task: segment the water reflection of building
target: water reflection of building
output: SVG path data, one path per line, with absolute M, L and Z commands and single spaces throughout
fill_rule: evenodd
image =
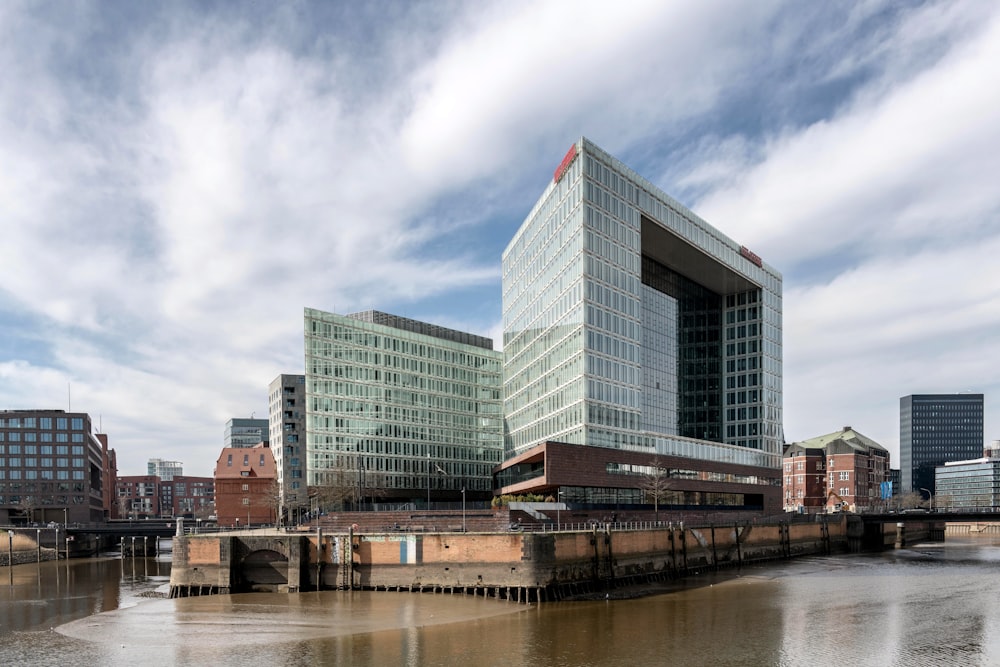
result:
M 883 507 L 883 483 L 889 480 L 889 452 L 879 444 L 848 426 L 839 431 L 807 440 L 786 445 L 783 464 L 783 494 L 785 510 L 810 512 L 838 510 L 864 511 Z
M 782 277 L 774 269 L 585 138 L 571 147 L 541 196 L 505 250 L 502 262 L 505 415 L 507 426 L 505 461 L 495 477 L 501 493 L 543 493 L 580 503 L 629 504 L 644 502 L 643 468 L 662 466 L 681 474 L 672 488 L 684 487 L 684 502 L 699 508 L 780 511 L 780 469 L 782 450 Z

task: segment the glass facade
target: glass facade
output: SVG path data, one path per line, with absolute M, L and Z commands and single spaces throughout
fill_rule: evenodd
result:
M 782 442 L 781 276 L 745 248 L 738 245 L 584 138 L 567 155 L 555 176 L 503 254 L 504 400 L 507 429 L 505 456 L 512 457 L 545 440 L 616 448 L 775 468 L 780 466 Z
M 262 442 L 267 444 L 269 440 L 269 421 L 265 419 L 243 418 L 234 418 L 226 422 L 224 433 L 224 447 L 240 447 L 251 448 Z
M 934 506 L 943 509 L 966 510 L 982 510 L 1000 507 L 1000 459 L 986 458 L 977 460 L 952 463 L 936 468 L 936 490 Z
M 965 461 L 981 457 L 984 449 L 983 412 L 984 394 L 933 394 L 904 396 L 900 400 L 900 450 L 901 484 L 903 492 L 926 490 L 935 492 L 935 468 L 951 461 Z
M 501 461 L 503 434 L 501 389 L 502 353 L 493 350 L 489 339 L 374 311 L 345 316 L 306 308 L 305 315 L 306 467 L 309 486 L 329 484 L 330 476 L 342 470 L 365 486 L 377 486 L 389 496 L 421 500 L 433 491 L 434 497 L 461 498 L 461 490 L 490 492 L 492 468 Z

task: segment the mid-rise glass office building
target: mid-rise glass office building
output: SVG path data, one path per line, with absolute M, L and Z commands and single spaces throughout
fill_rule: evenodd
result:
M 980 457 L 984 449 L 983 411 L 984 394 L 963 393 L 959 394 L 917 394 L 900 397 L 900 459 L 902 492 L 917 491 L 926 497 L 935 492 L 935 469 L 950 461 L 965 461 Z
M 227 421 L 224 432 L 224 448 L 253 447 L 260 443 L 269 444 L 269 419 L 244 418 L 234 418 Z
M 935 468 L 935 494 L 933 506 L 939 509 L 986 511 L 993 512 L 1000 507 L 1000 459 L 996 455 L 996 443 L 987 456 L 973 460 L 949 462 Z
M 590 141 L 581 138 L 564 157 L 553 178 L 503 254 L 504 410 L 508 430 L 505 457 L 512 460 L 544 442 L 566 443 L 747 467 L 731 479 L 757 479 L 779 502 L 782 445 L 782 276 L 748 248 L 736 243 Z M 527 470 L 512 471 L 508 479 L 526 480 Z M 564 486 L 549 479 L 548 490 Z M 694 472 L 706 482 L 711 475 Z
M 347 316 L 306 308 L 305 335 L 307 474 L 309 486 L 322 486 L 346 475 L 364 488 L 377 489 L 383 497 L 416 501 L 461 500 L 463 488 L 470 499 L 485 499 L 491 495 L 491 469 L 501 461 L 503 436 L 501 388 L 502 355 L 487 338 L 373 310 Z

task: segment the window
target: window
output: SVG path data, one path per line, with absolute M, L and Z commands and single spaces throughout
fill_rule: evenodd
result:
M 242 491 L 248 491 L 249 489 L 249 485 L 247 484 L 243 484 L 242 487 Z
M 839 474 L 839 480 L 842 481 L 849 481 L 850 479 L 850 472 L 848 471 L 841 471 Z

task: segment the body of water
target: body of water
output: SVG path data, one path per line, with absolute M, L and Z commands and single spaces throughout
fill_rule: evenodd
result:
M 215 596 L 172 600 L 147 598 L 151 592 L 167 590 L 169 563 L 154 559 L 95 559 L 0 567 L 0 665 L 176 665 L 474 665 L 478 666 L 743 665 L 1000 665 L 1000 545 L 987 541 L 952 541 L 874 555 L 810 557 L 745 570 L 692 577 L 659 594 L 635 599 L 552 603 L 533 606 L 446 594 L 339 592 Z

